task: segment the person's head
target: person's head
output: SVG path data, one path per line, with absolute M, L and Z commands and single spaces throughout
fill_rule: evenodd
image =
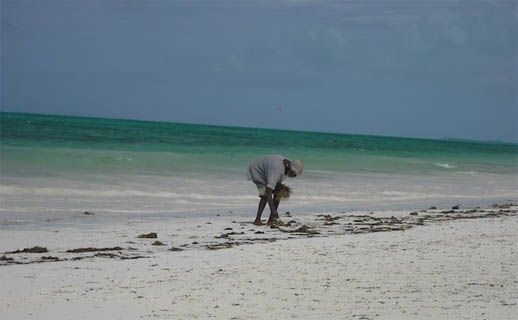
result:
M 303 170 L 303 162 L 299 159 L 295 159 L 291 161 L 286 159 L 284 161 L 285 169 L 286 167 L 285 172 L 288 177 L 295 177 L 301 174 Z

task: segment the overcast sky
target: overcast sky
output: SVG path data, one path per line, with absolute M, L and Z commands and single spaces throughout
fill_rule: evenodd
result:
M 1 0 L 1 45 L 1 110 L 12 111 L 108 117 L 351 133 L 436 138 L 450 137 L 485 140 L 518 141 L 517 61 L 518 57 L 518 10 L 516 1 L 375 0 L 326 1 L 310 0 L 277 0 L 236 1 L 220 0 L 167 1 L 107 0 L 47 1 Z

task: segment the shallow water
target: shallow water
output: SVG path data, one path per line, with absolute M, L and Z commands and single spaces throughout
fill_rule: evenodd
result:
M 180 215 L 240 212 L 253 215 L 257 204 L 256 188 L 244 177 L 248 163 L 263 154 L 279 154 L 303 159 L 305 163 L 304 175 L 286 182 L 293 188 L 293 198 L 284 203 L 282 209 L 300 212 L 341 211 L 357 208 L 370 209 L 419 208 L 429 204 L 482 203 L 518 198 L 518 145 L 508 144 L 318 133 L 125 120 L 37 115 L 12 113 L 0 113 L 1 128 L 0 135 L 0 191 L 2 216 L 12 221 L 13 217 L 47 216 L 58 217 L 85 211 L 130 215 Z

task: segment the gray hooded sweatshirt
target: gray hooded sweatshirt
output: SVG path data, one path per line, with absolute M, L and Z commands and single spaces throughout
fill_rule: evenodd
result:
M 263 185 L 272 190 L 274 190 L 277 184 L 285 180 L 286 177 L 285 172 L 285 168 L 283 160 L 290 160 L 284 156 L 278 155 L 267 155 L 256 159 L 250 164 L 248 172 L 248 179 L 259 185 Z

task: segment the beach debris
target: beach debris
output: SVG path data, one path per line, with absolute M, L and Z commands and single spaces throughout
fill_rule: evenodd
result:
M 61 261 L 61 259 L 57 257 L 53 256 L 42 256 L 40 259 L 44 261 Z
M 326 226 L 337 225 L 340 224 L 334 221 L 337 220 L 341 218 L 342 217 L 338 216 L 332 217 L 331 215 L 327 214 L 322 214 L 317 216 L 321 218 L 319 219 L 322 220 L 327 221 L 323 223 Z
M 225 230 L 233 230 L 233 228 L 229 227 L 225 228 L 223 229 Z
M 156 239 L 157 237 L 157 233 L 153 232 L 146 234 L 142 234 L 137 237 L 138 238 L 147 238 Z
M 125 255 L 120 255 L 112 253 L 99 253 L 101 252 L 94 254 L 94 257 L 116 258 L 118 258 L 122 260 L 130 260 L 135 259 L 146 258 L 145 256 L 135 255 L 131 256 Z
M 342 217 L 338 216 L 332 217 L 331 215 L 327 214 L 322 214 L 317 216 L 320 217 L 321 220 L 332 221 L 340 219 Z
M 94 257 L 98 257 L 115 258 L 120 258 L 121 256 L 117 254 L 111 253 L 97 252 L 99 253 L 94 254 Z
M 303 225 L 296 228 L 289 228 L 279 227 L 278 230 L 282 232 L 293 233 L 315 234 L 319 234 L 320 232 L 316 230 L 315 230 L 308 226 L 304 224 Z
M 176 252 L 183 251 L 184 249 L 177 247 L 172 247 L 168 250 L 171 251 Z
M 95 215 L 95 213 L 87 211 L 86 211 L 82 214 L 87 215 Z
M 31 248 L 25 248 L 21 250 L 17 250 L 13 251 L 5 252 L 5 254 L 9 254 L 28 253 L 44 253 L 48 252 L 48 249 L 45 247 L 35 246 Z
M 495 208 L 508 209 L 512 207 L 513 206 L 517 206 L 517 204 L 515 204 L 511 201 L 509 199 L 509 201 L 503 204 L 493 204 L 492 207 Z
M 286 213 L 285 211 L 285 216 L 291 217 L 291 214 L 288 210 Z
M 290 197 L 292 192 L 290 187 L 284 184 L 280 183 L 278 183 L 275 188 L 274 193 L 275 197 L 279 199 L 280 200 L 288 200 Z
M 76 261 L 90 258 L 101 257 L 114 258 L 118 258 L 122 260 L 127 259 L 132 259 L 145 258 L 144 256 L 134 255 L 125 255 L 106 252 L 99 252 L 98 250 L 102 251 L 105 249 L 114 249 L 112 248 L 80 248 L 77 252 L 74 250 L 70 250 L 71 253 L 83 252 L 93 252 L 97 251 L 94 255 L 86 256 L 85 255 L 73 257 L 69 259 L 65 258 L 61 258 L 54 256 L 41 256 L 34 260 L 25 259 L 25 257 L 23 261 L 16 261 L 15 259 L 5 256 L 0 256 L 0 265 L 17 264 L 24 264 L 44 263 L 49 262 L 72 261 Z M 119 247 L 113 247 L 116 248 L 121 248 Z M 82 250 L 87 249 L 86 251 Z
M 396 216 L 391 216 L 390 218 L 390 222 L 389 220 L 388 224 L 400 224 L 404 222 L 402 220 L 395 217 Z
M 294 224 L 298 224 L 299 223 L 295 220 L 291 220 L 287 222 L 287 224 L 286 222 L 284 226 L 288 227 L 294 225 Z
M 147 258 L 146 256 L 136 255 L 125 255 L 106 252 L 98 252 L 91 256 L 80 256 L 69 259 L 73 261 L 74 261 L 86 259 L 91 258 L 101 257 L 102 258 L 118 258 L 122 260 L 134 259 Z M 63 261 L 68 259 L 62 259 L 64 260 L 60 260 L 58 261 Z
M 446 211 L 441 211 L 441 213 L 446 214 L 455 213 L 455 211 L 453 210 L 444 210 Z
M 461 205 L 456 205 L 451 208 L 453 210 L 458 210 L 460 206 Z
M 166 245 L 162 242 L 157 240 L 156 242 L 155 240 L 152 244 L 152 245 L 157 246 L 162 246 Z
M 5 261 L 7 262 L 14 261 L 14 258 L 8 257 L 4 255 L 2 256 L 0 256 L 0 261 Z
M 113 251 L 118 251 L 125 250 L 121 247 L 118 246 L 114 247 L 98 248 L 90 247 L 80 248 L 67 250 L 66 253 L 75 253 L 94 252 Z
M 262 231 L 258 231 L 254 232 L 254 234 L 264 234 L 264 232 Z
M 228 236 L 237 235 L 241 235 L 246 233 L 242 232 L 228 232 L 230 233 L 225 233 L 219 236 L 215 236 L 215 238 L 220 239 L 226 239 L 230 237 Z
M 23 261 L 17 261 L 13 258 L 2 256 L 0 258 L 0 262 L 6 262 L 0 265 L 17 264 L 19 265 L 24 264 L 28 264 L 41 263 L 59 261 L 64 261 L 68 259 L 61 259 L 57 257 L 51 256 L 43 256 L 36 260 L 21 262 Z
M 256 242 L 263 242 L 261 243 L 274 242 L 282 239 L 279 238 L 271 237 L 269 238 L 248 238 L 240 239 L 240 242 L 236 242 L 235 245 L 242 244 L 248 244 Z
M 410 215 L 414 215 L 412 216 L 418 215 L 418 212 L 411 212 Z
M 340 225 L 340 223 L 332 221 L 330 222 L 324 222 L 324 226 Z
M 236 244 L 233 242 L 223 242 L 225 243 L 220 243 L 216 244 L 206 245 L 206 248 L 210 250 L 216 250 L 230 248 L 234 246 Z

